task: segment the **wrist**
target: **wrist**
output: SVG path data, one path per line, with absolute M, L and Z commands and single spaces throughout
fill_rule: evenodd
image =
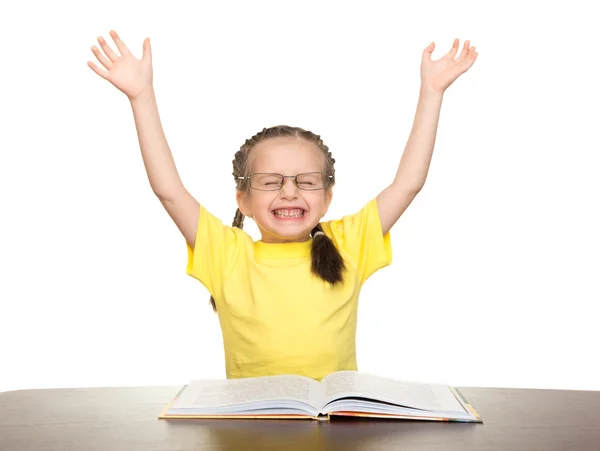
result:
M 420 89 L 420 95 L 422 96 L 435 97 L 443 97 L 444 93 L 445 90 L 442 90 L 429 85 L 423 84 L 421 84 Z
M 153 88 L 154 87 L 151 87 L 145 90 L 144 90 L 135 96 L 133 97 L 129 97 L 129 100 L 132 105 L 134 104 L 146 102 L 150 100 L 155 100 L 155 94 Z

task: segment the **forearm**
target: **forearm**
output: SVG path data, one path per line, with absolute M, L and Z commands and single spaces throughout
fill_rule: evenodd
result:
M 150 91 L 146 94 L 131 100 L 131 105 L 144 164 L 151 187 L 156 196 L 162 199 L 167 199 L 183 187 L 182 183 L 164 133 L 160 119 L 154 91 Z
M 443 97 L 443 93 L 427 89 L 422 87 L 420 93 L 413 126 L 406 146 L 402 156 L 394 182 L 419 190 L 423 187 L 428 173 L 433 152 Z

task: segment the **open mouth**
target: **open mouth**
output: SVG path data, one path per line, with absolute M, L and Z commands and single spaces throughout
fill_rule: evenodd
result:
M 300 219 L 304 218 L 305 210 L 301 209 L 276 209 L 271 212 L 274 217 L 278 219 L 287 220 Z

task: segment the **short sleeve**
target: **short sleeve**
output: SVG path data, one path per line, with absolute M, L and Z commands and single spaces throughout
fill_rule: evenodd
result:
M 338 247 L 343 249 L 354 261 L 357 266 L 361 284 L 365 282 L 373 273 L 392 262 L 392 254 L 390 233 L 383 236 L 376 197 L 370 201 L 357 213 L 345 216 L 339 219 L 321 223 L 324 233 L 330 237 Z
M 220 296 L 224 280 L 227 276 L 239 252 L 239 246 L 244 243 L 241 229 L 224 225 L 221 220 L 213 215 L 200 204 L 200 211 L 194 249 L 186 241 L 187 253 L 187 262 L 186 273 L 201 282 L 215 299 Z

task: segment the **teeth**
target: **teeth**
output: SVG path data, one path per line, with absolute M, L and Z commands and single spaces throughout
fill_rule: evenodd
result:
M 304 212 L 303 210 L 295 209 L 293 210 L 278 210 L 274 211 L 274 215 L 276 216 L 283 217 L 299 217 L 303 216 Z

